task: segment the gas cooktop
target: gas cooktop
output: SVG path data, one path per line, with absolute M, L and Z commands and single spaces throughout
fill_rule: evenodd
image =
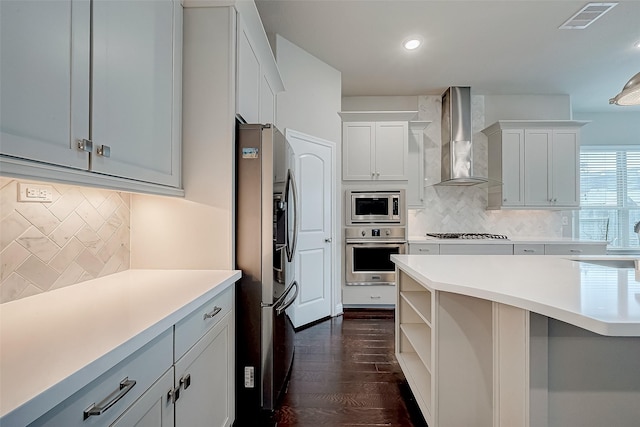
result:
M 504 235 L 484 233 L 426 233 L 426 236 L 435 238 L 440 239 L 499 239 L 508 240 L 508 237 Z

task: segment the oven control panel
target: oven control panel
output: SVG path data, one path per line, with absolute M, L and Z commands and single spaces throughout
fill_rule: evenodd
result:
M 345 228 L 345 239 L 349 241 L 356 240 L 381 240 L 406 241 L 406 227 L 390 227 L 368 226 L 366 227 L 349 227 Z

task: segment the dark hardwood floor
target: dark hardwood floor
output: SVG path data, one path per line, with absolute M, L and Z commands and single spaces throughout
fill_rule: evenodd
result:
M 356 310 L 345 312 L 344 316 L 329 319 L 297 332 L 295 339 L 295 355 L 289 384 L 280 407 L 274 417 L 277 427 L 306 427 L 333 426 L 338 427 L 365 426 L 422 427 L 426 426 L 394 355 L 394 323 L 393 310 Z

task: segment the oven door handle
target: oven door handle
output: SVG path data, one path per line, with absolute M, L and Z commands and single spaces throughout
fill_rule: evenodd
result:
M 378 246 L 383 247 L 391 245 L 401 246 L 406 245 L 407 241 L 391 241 L 369 240 L 360 240 L 354 241 L 346 240 L 346 245 L 354 246 L 358 245 L 359 246 Z
M 297 281 L 294 281 L 278 300 L 274 303 L 276 315 L 281 315 L 286 309 L 292 305 L 297 297 L 299 291 L 299 287 Z M 295 292 L 292 298 L 286 301 L 284 300 L 295 286 Z M 280 304 L 280 306 L 277 305 Z

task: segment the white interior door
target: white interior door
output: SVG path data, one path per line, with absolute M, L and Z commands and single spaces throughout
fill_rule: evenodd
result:
M 334 206 L 335 200 L 333 154 L 335 147 L 332 143 L 294 131 L 286 130 L 286 138 L 290 143 L 295 154 L 295 175 L 298 193 L 298 238 L 296 252 L 293 263 L 295 278 L 299 286 L 299 295 L 288 313 L 296 328 L 331 315 L 332 291 L 334 279 L 332 266 L 334 262 L 335 245 Z

